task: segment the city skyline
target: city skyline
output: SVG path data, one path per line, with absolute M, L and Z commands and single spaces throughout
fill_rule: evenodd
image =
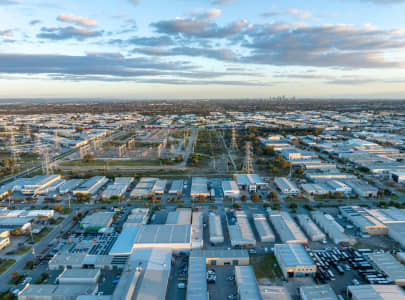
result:
M 400 17 L 405 8 L 405 1 L 377 0 L 291 1 L 273 1 L 257 0 L 254 5 L 244 0 L 202 0 L 188 1 L 130 0 L 102 1 L 96 5 L 90 1 L 72 1 L 63 4 L 50 1 L 0 0 L 0 15 L 3 21 L 0 27 L 0 98 L 107 98 L 140 99 L 209 98 L 257 98 L 281 95 L 301 97 L 405 98 L 405 89 L 403 71 L 405 56 L 405 21 Z

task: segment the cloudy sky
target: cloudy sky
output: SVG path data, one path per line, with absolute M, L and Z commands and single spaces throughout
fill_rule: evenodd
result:
M 381 97 L 394 98 L 405 97 L 405 0 L 167 0 L 71 0 L 67 1 L 45 0 L 0 0 L 0 97 L 95 98 L 154 99 L 193 98 L 251 98 L 283 95 L 302 97 Z

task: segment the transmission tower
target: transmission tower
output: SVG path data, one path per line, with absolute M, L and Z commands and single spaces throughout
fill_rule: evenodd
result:
M 15 144 L 15 140 L 14 131 L 12 127 L 11 126 L 10 133 L 10 147 L 13 161 L 16 162 L 17 158 Z
M 46 148 L 43 152 L 42 170 L 43 174 L 47 174 L 46 175 L 52 174 L 52 167 L 50 162 L 48 149 Z
M 243 165 L 243 169 L 242 170 L 248 174 L 250 174 L 254 173 L 252 156 L 251 149 L 251 142 L 247 142 L 246 145 L 245 149 L 246 153 L 245 160 Z
M 27 139 L 29 139 L 31 134 L 31 130 L 29 124 L 26 124 L 25 127 L 25 135 Z
M 55 141 L 54 139 L 55 147 L 56 151 L 59 151 L 60 149 L 59 137 L 58 134 L 57 129 L 55 129 L 54 133 L 54 137 Z
M 237 148 L 236 133 L 235 127 L 232 128 L 232 133 L 231 148 L 232 150 L 236 150 Z
M 41 146 L 40 133 L 37 133 L 35 137 L 35 149 L 36 147 L 35 151 L 37 154 L 41 154 L 42 150 Z
M 118 152 L 120 153 L 118 153 L 120 158 L 122 158 L 124 155 L 126 151 L 126 144 L 122 144 L 124 145 L 120 145 L 118 148 Z

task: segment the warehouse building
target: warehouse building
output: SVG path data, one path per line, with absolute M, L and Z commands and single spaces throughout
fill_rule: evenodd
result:
M 322 241 L 326 240 L 326 236 L 312 220 L 308 215 L 302 214 L 298 214 L 297 217 L 298 222 L 300 225 L 304 230 L 307 235 L 311 240 L 312 241 Z
M 247 250 L 241 249 L 233 249 L 229 250 L 221 249 L 201 250 L 199 249 L 197 250 L 193 250 L 190 255 L 192 257 L 202 257 L 205 259 L 206 265 L 215 265 L 219 266 L 228 265 L 234 265 L 245 266 L 249 265 L 250 261 L 249 255 Z
M 259 236 L 261 242 L 274 242 L 275 240 L 275 235 L 269 224 L 265 215 L 263 214 L 254 214 L 253 217 L 254 223 Z
M 219 244 L 224 242 L 224 238 L 221 220 L 220 216 L 210 211 L 209 216 L 209 228 L 210 242 L 213 244 Z
M 370 260 L 376 267 L 382 271 L 389 277 L 394 281 L 394 283 L 400 286 L 405 286 L 405 266 L 398 261 L 394 256 L 387 252 L 388 253 L 373 253 L 367 254 Z
M 405 223 L 390 223 L 392 224 L 387 224 L 388 228 L 388 236 L 392 239 L 399 243 L 401 246 L 405 248 L 405 238 L 404 240 L 405 234 Z
M 57 285 L 47 284 L 32 284 L 26 286 L 18 297 L 19 300 L 56 300 L 76 300 L 78 296 L 85 295 L 94 295 L 98 292 L 98 288 L 97 284 L 61 284 Z
M 116 177 L 113 184 L 108 185 L 106 189 L 103 191 L 102 198 L 110 199 L 112 197 L 119 197 L 124 195 L 124 194 L 128 189 L 134 178 L 130 177 Z
M 4 249 L 6 247 L 10 244 L 10 240 L 9 236 L 4 236 L 6 237 L 0 236 L 0 250 Z
M 169 212 L 166 220 L 166 224 L 171 225 L 182 225 L 191 224 L 192 211 L 188 208 L 179 208 L 175 211 L 173 211 Z
M 267 185 L 267 183 L 263 180 L 261 176 L 257 174 L 234 174 L 233 177 L 236 178 L 237 185 L 238 185 L 240 189 L 249 191 L 250 192 L 255 192 L 263 187 Z
M 208 190 L 208 182 L 207 178 L 201 177 L 193 177 L 192 180 L 190 195 L 192 198 L 203 197 L 208 197 L 210 194 Z
M 240 191 L 236 181 L 222 181 L 221 185 L 222 187 L 224 197 L 230 199 L 239 199 L 240 197 Z
M 351 187 L 353 191 L 361 197 L 376 198 L 378 193 L 378 188 L 375 187 L 361 180 L 356 179 L 354 180 L 346 180 L 345 183 Z
M 64 184 L 59 187 L 59 193 L 62 195 L 71 192 L 81 184 L 82 184 L 84 180 L 80 179 L 71 179 L 73 180 L 68 180 L 64 182 Z
M 256 245 L 256 241 L 252 230 L 249 223 L 246 213 L 242 211 L 226 210 L 226 218 L 232 247 L 239 246 L 248 247 L 252 247 Z
M 208 300 L 209 298 L 207 289 L 206 272 L 206 262 L 204 257 L 189 257 L 189 267 L 187 287 L 187 291 L 186 300 Z
M 260 292 L 262 300 L 292 300 L 292 298 L 287 288 L 283 286 L 265 286 L 259 285 Z
M 133 227 L 147 224 L 149 216 L 149 209 L 147 208 L 135 208 L 131 210 L 131 211 L 123 225 L 123 228 L 129 227 Z
M 175 195 L 180 196 L 182 194 L 183 186 L 183 180 L 173 180 L 170 188 L 168 192 L 171 195 Z
M 288 178 L 284 177 L 276 177 L 274 180 L 274 182 L 278 189 L 283 193 L 289 195 L 295 195 L 299 193 L 299 190 L 295 184 L 291 182 Z
M 152 194 L 157 195 L 163 195 L 165 193 L 165 189 L 167 184 L 167 180 L 159 179 L 157 179 L 152 188 Z
M 15 188 L 12 190 L 16 190 L 26 195 L 35 195 L 39 193 L 39 191 L 46 189 L 49 186 L 55 182 L 61 179 L 61 175 L 38 175 L 31 178 L 23 178 L 19 180 L 15 181 Z
M 81 185 L 73 190 L 74 195 L 78 194 L 82 194 L 86 195 L 88 194 L 95 195 L 108 181 L 108 179 L 104 176 L 94 176 L 89 179 L 81 184 Z
M 201 212 L 193 212 L 192 214 L 191 235 L 191 248 L 194 249 L 199 249 L 203 248 L 204 241 L 203 236 L 203 227 L 204 229 L 203 222 L 203 213 Z
M 301 300 L 338 300 L 338 299 L 335 293 L 329 284 L 324 284 L 322 285 L 317 285 L 303 286 L 299 287 L 299 294 L 301 298 Z
M 349 285 L 347 288 L 347 295 L 349 299 L 356 300 L 405 300 L 405 291 L 396 285 Z
M 340 206 L 339 209 L 342 215 L 362 231 L 371 235 L 379 235 L 388 233 L 388 227 L 371 215 L 365 208 L 357 206 Z
M 170 275 L 171 265 L 172 250 L 164 248 L 155 249 L 149 248 L 145 248 L 143 249 L 136 249 L 132 255 L 129 258 L 124 270 L 111 298 L 113 300 L 131 299 L 142 300 L 158 300 L 165 299 Z
M 336 245 L 340 244 L 345 243 L 354 244 L 356 239 L 351 238 L 344 233 L 344 228 L 338 224 L 334 218 L 319 211 L 312 211 L 311 216 L 315 223 L 319 225 L 319 226 L 328 236 Z
M 367 210 L 370 214 L 381 222 L 387 225 L 397 223 L 404 223 L 405 225 L 405 211 L 394 207 L 391 207 L 387 209 L 367 209 Z
M 76 269 L 88 268 L 105 269 L 112 270 L 114 265 L 117 267 L 123 267 L 123 265 L 113 264 L 114 260 L 114 257 L 109 255 L 92 255 L 84 253 L 58 253 L 49 261 L 48 266 L 50 270 Z
M 141 226 L 137 234 L 136 241 L 134 245 L 134 249 L 141 248 L 167 248 L 175 250 L 189 250 L 191 247 L 191 225 L 189 224 L 187 225 L 147 225 Z
M 151 196 L 152 194 L 152 189 L 155 183 L 158 179 L 156 178 L 144 177 L 140 179 L 140 180 L 136 186 L 132 191 L 130 194 L 131 199 L 132 198 L 146 198 Z
M 18 228 L 25 232 L 31 228 L 31 223 L 34 218 L 32 217 L 7 217 L 3 218 L 0 218 L 0 230 L 5 229 L 6 229 L 10 230 Z
M 101 228 L 105 228 L 110 227 L 113 221 L 114 212 L 110 212 L 98 211 L 100 212 L 95 212 L 86 216 L 83 220 L 80 221 L 80 227 L 86 230 L 90 230 L 97 231 L 101 229 Z
M 274 244 L 274 253 L 283 274 L 286 279 L 293 277 L 299 277 L 312 276 L 316 274 L 317 268 L 314 262 L 307 252 L 305 248 L 302 244 Z
M 101 273 L 100 269 L 65 269 L 57 278 L 59 284 L 87 284 L 91 285 L 93 284 L 97 284 L 99 278 L 101 274 Z
M 252 266 L 235 266 L 235 280 L 237 288 L 238 294 L 240 300 L 261 300 L 261 296 L 260 292 Z
M 126 226 L 128 227 L 124 227 L 111 249 L 109 253 L 109 255 L 116 256 L 128 256 L 132 254 L 134 249 L 134 245 L 136 241 L 137 236 L 141 226 Z
M 283 243 L 308 243 L 308 240 L 304 234 L 292 218 L 288 212 L 283 212 L 275 211 L 268 209 L 268 213 L 272 224 L 280 238 Z

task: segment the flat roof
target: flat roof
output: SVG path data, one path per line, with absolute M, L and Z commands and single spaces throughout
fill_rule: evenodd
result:
M 135 242 L 137 244 L 189 244 L 191 241 L 190 235 L 191 231 L 191 225 L 168 225 L 153 224 L 141 226 Z
M 259 286 L 260 292 L 262 299 L 263 300 L 292 300 L 292 299 L 287 288 L 283 286 Z
M 140 229 L 139 225 L 134 227 L 124 227 L 111 249 L 109 253 L 111 255 L 130 255 L 133 251 L 133 247 Z
M 280 253 L 279 257 L 283 261 L 283 265 L 287 267 L 305 266 L 309 266 L 316 265 L 312 259 L 309 255 L 305 248 L 302 244 L 274 244 L 274 251 Z
M 100 269 L 86 269 L 76 268 L 74 269 L 65 269 L 59 276 L 59 278 L 64 279 L 68 278 L 81 279 L 94 278 L 100 273 Z
M 357 226 L 361 228 L 373 227 L 377 226 L 378 227 L 386 227 L 385 225 L 370 214 L 365 208 L 357 206 L 343 206 L 339 207 L 339 209 L 342 213 L 345 216 L 350 219 L 350 221 L 354 223 Z
M 80 223 L 83 224 L 87 225 L 87 227 L 94 227 L 92 226 L 101 227 L 107 227 L 109 224 L 113 216 L 114 216 L 114 212 L 105 212 L 101 211 L 99 212 L 95 212 L 86 216 Z
M 193 257 L 215 258 L 249 258 L 249 255 L 247 250 L 243 249 L 233 249 L 229 250 L 225 249 L 218 249 L 206 250 L 196 249 L 191 252 L 190 256 Z
M 241 300 L 260 300 L 261 298 L 260 290 L 259 290 L 254 272 L 252 266 L 235 266 L 235 280 L 237 285 L 239 298 Z
M 189 269 L 187 287 L 187 293 L 186 300 L 201 300 L 208 299 L 207 283 L 206 278 L 206 261 L 204 257 L 189 257 Z
M 308 241 L 304 234 L 292 218 L 289 213 L 285 212 L 271 211 L 270 214 L 270 219 L 275 229 L 279 235 L 282 241 L 286 243 L 291 242 L 300 242 L 307 243 Z
M 299 289 L 302 296 L 302 299 L 311 300 L 337 300 L 337 297 L 335 293 L 329 284 L 322 284 L 324 285 L 319 285 L 301 286 Z
M 191 209 L 187 208 L 181 208 L 174 211 L 169 212 L 167 217 L 166 224 L 182 225 L 191 223 L 191 219 L 192 213 Z
M 43 296 L 48 297 L 76 297 L 81 295 L 92 294 L 96 292 L 97 288 L 97 284 L 91 284 L 85 283 L 87 284 L 61 284 L 57 285 L 47 284 L 33 284 L 28 286 L 19 297 L 39 297 Z
M 397 280 L 405 280 L 405 266 L 396 259 L 390 253 L 384 252 L 386 253 L 372 253 L 368 254 L 368 256 L 373 263 L 380 269 L 389 276 L 392 280 L 396 281 Z
M 348 289 L 356 300 L 405 300 L 405 293 L 399 286 L 395 285 L 360 285 L 356 286 L 351 284 Z

